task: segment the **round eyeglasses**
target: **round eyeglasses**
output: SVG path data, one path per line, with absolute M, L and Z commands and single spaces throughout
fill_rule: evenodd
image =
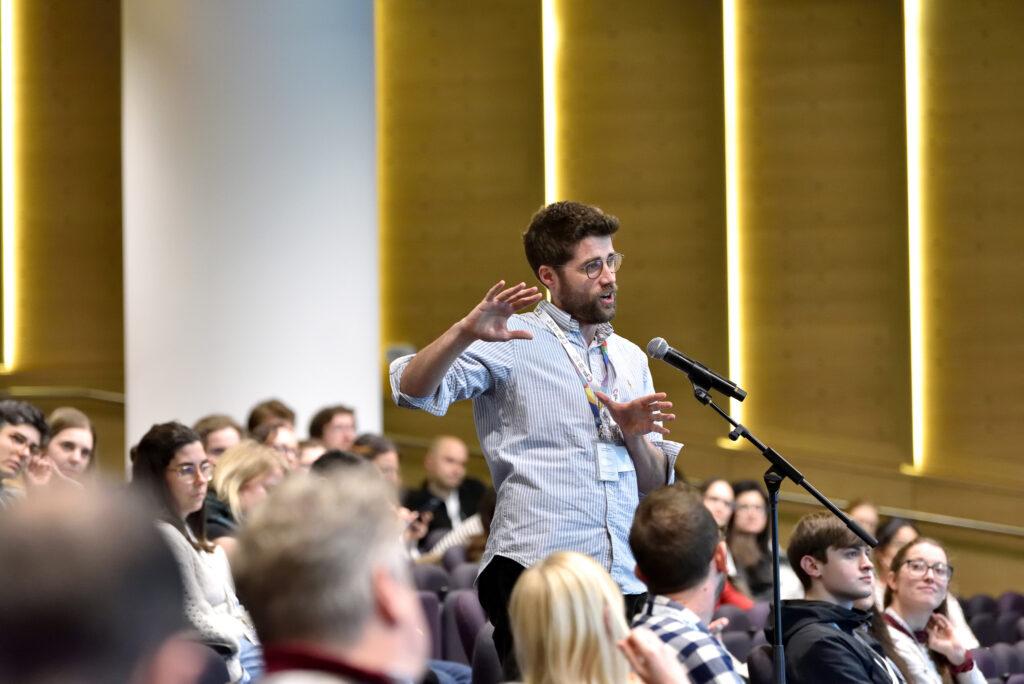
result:
M 922 559 L 910 559 L 903 561 L 902 565 L 906 567 L 908 575 L 912 578 L 917 579 L 924 577 L 929 569 L 932 571 L 936 579 L 943 580 L 947 580 L 952 576 L 954 568 L 950 565 L 942 562 L 938 562 L 929 564 Z
M 621 265 L 625 255 L 616 252 L 608 256 L 606 260 L 600 258 L 596 258 L 582 265 L 579 270 L 585 273 L 589 279 L 594 279 L 598 278 L 606 265 L 610 273 L 617 273 Z

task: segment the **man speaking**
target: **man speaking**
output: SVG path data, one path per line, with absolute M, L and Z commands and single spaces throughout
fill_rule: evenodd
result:
M 669 432 L 662 424 L 675 418 L 664 393 L 655 393 L 646 357 L 638 346 L 615 334 L 610 323 L 617 309 L 616 275 L 624 259 L 611 243 L 619 221 L 598 208 L 574 202 L 558 202 L 542 208 L 533 218 L 524 236 L 526 258 L 540 282 L 550 291 L 551 302 L 542 301 L 536 286 L 495 284 L 477 306 L 417 354 L 395 360 L 389 372 L 396 404 L 443 415 L 452 402 L 472 398 L 477 431 L 497 492 L 497 505 L 477 584 L 481 602 L 495 628 L 494 642 L 509 677 L 516 675 L 507 611 L 508 600 L 521 571 L 558 549 L 586 553 L 604 566 L 622 589 L 630 615 L 643 604 L 645 587 L 633 574 L 635 562 L 628 543 L 629 530 L 640 495 L 672 481 L 680 444 L 662 439 Z M 539 302 L 533 312 L 517 313 Z

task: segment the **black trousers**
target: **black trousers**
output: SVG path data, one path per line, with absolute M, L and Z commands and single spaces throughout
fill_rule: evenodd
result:
M 499 659 L 502 664 L 505 679 L 516 681 L 522 679 L 515 656 L 513 640 L 508 611 L 508 607 L 512 591 L 519 577 L 525 570 L 523 566 L 507 557 L 495 556 L 478 578 L 477 585 L 479 599 L 483 608 L 494 628 L 494 642 Z M 623 596 L 627 622 L 631 622 L 635 614 L 641 610 L 647 601 L 647 593 Z

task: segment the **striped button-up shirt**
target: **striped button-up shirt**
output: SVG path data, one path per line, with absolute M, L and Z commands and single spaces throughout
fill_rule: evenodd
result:
M 513 315 L 507 323 L 510 330 L 529 330 L 535 339 L 495 343 L 477 341 L 456 359 L 433 396 L 413 398 L 399 391 L 401 376 L 412 356 L 397 359 L 391 366 L 390 378 L 394 399 L 399 406 L 422 409 L 439 416 L 455 401 L 472 398 L 477 432 L 498 496 L 489 539 L 480 565 L 482 570 L 496 554 L 528 567 L 559 549 L 586 553 L 604 566 L 625 594 L 639 594 L 647 589 L 633 574 L 635 562 L 628 543 L 629 530 L 639 499 L 636 474 L 629 458 L 615 463 L 613 476 L 599 476 L 596 425 L 578 372 L 560 343 L 535 312 Z M 601 324 L 588 348 L 576 320 L 547 302 L 540 302 L 537 311 L 545 311 L 564 330 L 569 341 L 604 390 L 624 402 L 654 392 L 646 357 L 636 345 L 614 334 L 610 324 Z M 657 432 L 646 437 L 666 454 L 668 482 L 673 480 L 675 460 L 682 445 L 662 439 Z M 599 344 L 606 340 L 611 368 L 606 370 Z

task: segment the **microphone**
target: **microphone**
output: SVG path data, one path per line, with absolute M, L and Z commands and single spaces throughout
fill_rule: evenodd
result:
M 713 389 L 731 398 L 742 402 L 748 393 L 732 382 L 669 346 L 664 338 L 658 337 L 650 340 L 646 351 L 651 358 L 663 360 L 670 365 L 684 372 L 695 385 L 707 389 Z

